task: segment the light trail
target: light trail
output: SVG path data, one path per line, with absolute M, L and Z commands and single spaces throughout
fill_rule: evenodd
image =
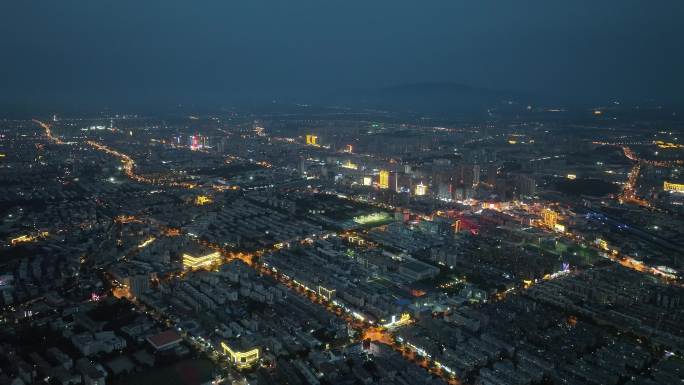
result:
M 36 119 L 32 119 L 33 122 L 37 124 L 44 129 L 46 135 L 49 140 L 56 144 L 64 144 L 64 143 L 61 139 L 57 137 L 52 133 L 51 126 L 48 124 L 43 122 Z
M 129 156 L 100 143 L 90 140 L 85 142 L 97 150 L 113 156 L 119 159 L 122 163 L 124 172 L 128 178 L 140 183 L 160 185 L 172 187 L 191 189 L 195 188 L 196 184 L 185 182 L 163 182 L 135 173 L 135 161 Z
M 647 201 L 636 194 L 636 188 L 641 169 L 642 160 L 639 159 L 632 149 L 627 146 L 622 146 L 623 153 L 627 158 L 635 163 L 634 165 L 628 174 L 628 178 L 626 183 L 623 188 L 621 193 L 618 198 L 620 202 L 627 202 L 650 208 L 651 204 Z
M 673 160 L 667 161 L 651 160 L 643 158 L 639 158 L 635 151 L 630 148 L 628 143 L 592 142 L 595 144 L 600 145 L 620 147 L 626 158 L 635 163 L 628 174 L 628 178 L 622 190 L 621 194 L 619 194 L 618 199 L 621 203 L 626 202 L 636 204 L 643 207 L 654 208 L 654 206 L 644 198 L 638 196 L 636 192 L 636 185 L 643 165 L 659 167 L 670 167 L 684 164 L 684 160 Z M 644 145 L 647 143 L 632 143 L 638 145 Z

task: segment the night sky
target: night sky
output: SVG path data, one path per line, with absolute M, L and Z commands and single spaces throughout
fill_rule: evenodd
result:
M 318 96 L 354 88 L 373 88 L 420 82 L 450 82 L 488 88 L 590 100 L 612 98 L 682 103 L 684 88 L 684 3 L 680 0 L 646 1 L 642 0 L 560 1 L 429 0 L 423 1 L 385 0 L 262 0 L 180 1 L 176 0 L 94 1 L 0 1 L 0 105 L 57 105 L 61 106 L 138 105 L 161 103 L 218 103 L 251 99 L 296 98 L 304 102 L 315 102 Z

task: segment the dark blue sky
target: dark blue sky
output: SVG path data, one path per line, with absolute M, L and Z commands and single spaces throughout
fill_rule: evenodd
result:
M 448 81 L 482 87 L 561 96 L 575 99 L 624 98 L 682 102 L 684 89 L 684 2 L 680 0 L 521 1 L 505 0 L 289 0 L 185 0 L 134 0 L 103 1 L 38 0 L 0 2 L 0 104 L 76 105 L 211 102 L 257 98 L 296 96 L 304 101 L 342 89 L 365 88 L 429 81 Z

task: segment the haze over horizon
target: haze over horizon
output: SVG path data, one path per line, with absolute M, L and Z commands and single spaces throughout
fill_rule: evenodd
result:
M 205 1 L 201 2 L 161 1 L 78 2 L 74 1 L 5 2 L 0 7 L 1 93 L 0 106 L 86 108 L 109 106 L 140 106 L 183 103 L 206 104 L 284 99 L 312 102 L 352 90 L 375 90 L 390 86 L 428 82 L 463 84 L 475 87 L 548 98 L 552 101 L 592 102 L 602 100 L 652 101 L 681 105 L 684 100 L 680 91 L 684 84 L 683 3 L 679 1 L 646 2 L 609 0 L 597 3 L 585 1 L 550 3 L 545 1 L 495 2 L 432 1 L 425 3 L 402 1 L 318 1 L 277 2 L 262 0 L 246 2 Z
M 684 384 L 684 21 L 684 0 L 519 1 L 433 0 L 135 0 L 0 0 L 0 384 L 217 385 L 639 385 Z

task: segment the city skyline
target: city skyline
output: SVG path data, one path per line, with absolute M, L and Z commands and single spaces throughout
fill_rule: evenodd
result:
M 671 1 L 540 2 L 390 1 L 155 1 L 81 2 L 66 0 L 0 4 L 0 313 L 0 385 L 671 385 L 684 383 L 684 111 L 682 59 L 684 2 Z

